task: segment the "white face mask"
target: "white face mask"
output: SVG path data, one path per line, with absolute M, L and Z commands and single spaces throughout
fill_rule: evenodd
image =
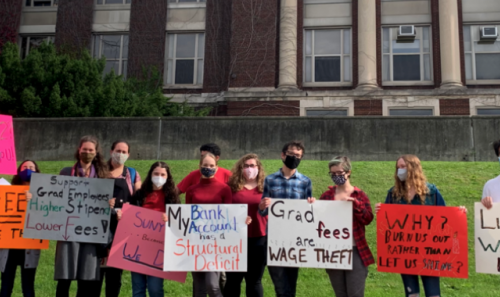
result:
M 152 179 L 153 184 L 158 188 L 163 186 L 166 182 L 166 178 L 164 178 L 160 176 L 153 176 Z
M 244 175 L 248 180 L 252 180 L 256 178 L 259 172 L 259 169 L 257 168 L 244 168 L 243 171 Z
M 402 180 L 402 182 L 406 181 L 407 177 L 407 169 L 398 169 L 397 171 L 397 175 L 401 182 Z
M 126 154 L 115 152 L 113 153 L 112 153 L 111 157 L 114 162 L 119 164 L 122 165 L 126 162 L 129 156 Z

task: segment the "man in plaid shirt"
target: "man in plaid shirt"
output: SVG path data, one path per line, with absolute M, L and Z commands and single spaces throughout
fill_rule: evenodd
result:
M 305 150 L 303 143 L 299 141 L 294 141 L 287 144 L 283 147 L 281 157 L 284 164 L 282 168 L 277 172 L 270 175 L 265 178 L 263 194 L 262 199 L 259 205 L 259 213 L 265 217 L 268 213 L 268 208 L 271 203 L 271 198 L 290 199 L 307 199 L 311 204 L 315 200 L 312 196 L 312 184 L 310 179 L 296 170 L 304 154 Z M 270 266 L 268 269 L 275 288 L 276 296 L 281 297 L 293 297 L 296 293 L 296 287 L 298 276 L 299 268 L 293 267 L 284 267 Z

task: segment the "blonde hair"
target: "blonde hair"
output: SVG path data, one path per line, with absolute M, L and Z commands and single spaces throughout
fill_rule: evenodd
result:
M 402 198 L 409 204 L 414 197 L 407 197 L 407 192 L 408 194 L 410 188 L 415 189 L 415 194 L 419 195 L 422 204 L 426 203 L 425 202 L 426 196 L 428 193 L 427 180 L 424 174 L 420 161 L 418 157 L 414 155 L 402 155 L 397 159 L 396 164 L 396 168 L 394 176 L 395 181 L 395 185 L 392 192 L 393 197 L 398 201 Z M 398 169 L 397 166 L 397 162 L 401 159 L 403 159 L 406 165 L 407 169 L 407 177 L 405 182 L 403 182 L 398 178 L 397 173 Z
M 351 171 L 352 167 L 351 162 L 349 158 L 345 156 L 336 156 L 338 157 L 334 157 L 328 164 L 330 170 L 332 166 L 341 166 L 344 171 L 346 172 Z
M 218 163 L 217 158 L 211 153 L 208 152 L 204 154 L 200 157 L 200 161 L 199 165 L 201 166 L 204 160 L 208 157 L 212 158 L 215 162 L 217 166 Z
M 237 192 L 243 189 L 245 183 L 245 179 L 243 174 L 244 164 L 247 161 L 254 158 L 259 169 L 259 172 L 256 178 L 257 182 L 257 188 L 260 193 L 262 193 L 264 184 L 265 174 L 262 164 L 259 159 L 258 155 L 251 153 L 245 155 L 239 159 L 233 167 L 231 171 L 232 171 L 232 175 L 229 180 L 228 184 L 233 192 Z

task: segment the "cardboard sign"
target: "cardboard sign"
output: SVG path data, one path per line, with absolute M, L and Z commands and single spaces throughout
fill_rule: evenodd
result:
M 377 216 L 377 271 L 417 275 L 421 275 L 441 277 L 468 278 L 468 257 L 467 224 L 466 214 L 457 207 L 382 204 Z
M 30 192 L 33 196 L 27 207 L 27 212 L 24 231 L 24 237 L 29 238 L 95 243 L 108 243 L 110 212 L 109 199 L 113 199 L 114 180 L 110 179 L 86 178 L 32 173 Z
M 122 209 L 123 215 L 118 225 L 107 264 L 109 266 L 134 272 L 184 283 L 186 279 L 187 272 L 163 272 L 165 229 L 165 224 L 162 219 L 162 213 L 144 208 L 125 204 Z
M 200 205 L 193 204 L 189 205 L 167 205 L 168 224 L 165 230 L 165 242 L 164 271 L 247 271 L 247 226 L 245 222 L 247 215 L 247 204 L 206 204 Z
M 280 199 L 273 199 L 273 203 L 269 206 L 267 266 L 301 267 L 339 269 L 352 270 L 353 218 L 352 220 L 353 209 L 352 202 L 338 201 L 317 201 L 311 204 L 304 200 Z
M 23 229 L 26 211 L 26 196 L 25 191 L 29 190 L 29 186 L 0 186 L 0 249 L 49 249 L 49 241 L 45 240 L 39 240 L 23 238 Z
M 5 115 L 0 115 L 0 174 L 4 174 L 13 175 L 17 174 L 17 170 L 16 155 L 14 139 L 14 133 L 12 117 Z
M 476 272 L 481 273 L 496 274 L 500 274 L 500 203 L 493 203 L 493 207 L 488 210 L 479 202 L 475 202 L 475 250 Z

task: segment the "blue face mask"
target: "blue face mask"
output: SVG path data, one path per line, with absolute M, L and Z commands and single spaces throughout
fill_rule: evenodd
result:
M 215 175 L 216 171 L 216 168 L 214 168 L 202 167 L 200 170 L 202 175 L 208 178 L 209 178 Z
M 31 178 L 31 176 L 34 171 L 33 171 L 29 169 L 25 169 L 18 174 L 20 178 L 23 182 L 30 182 Z

